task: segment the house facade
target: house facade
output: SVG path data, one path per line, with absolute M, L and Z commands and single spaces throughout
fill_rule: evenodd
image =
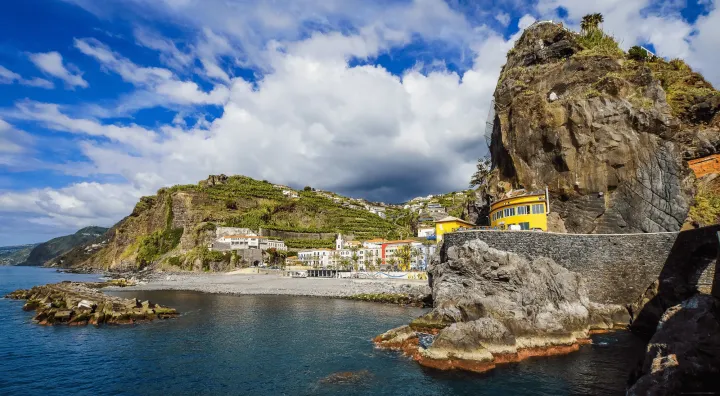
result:
M 444 234 L 456 231 L 460 228 L 470 228 L 475 226 L 474 224 L 458 218 L 449 216 L 435 222 L 435 233 L 438 244 L 442 239 Z
M 546 192 L 534 192 L 521 194 L 505 198 L 491 203 L 490 212 L 490 218 L 491 226 L 504 230 L 538 230 L 547 231 L 547 215 L 549 211 L 549 204 Z

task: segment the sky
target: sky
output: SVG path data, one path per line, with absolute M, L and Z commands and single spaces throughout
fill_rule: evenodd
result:
M 89 225 L 110 226 L 129 214 L 140 196 L 153 194 L 162 186 L 196 183 L 211 174 L 240 174 L 300 188 L 307 185 L 369 200 L 399 203 L 417 196 L 466 189 L 477 159 L 486 155 L 485 125 L 495 85 L 507 52 L 524 29 L 536 20 L 557 20 L 576 30 L 583 15 L 600 11 L 605 17 L 604 30 L 614 35 L 625 49 L 640 43 L 667 58 L 681 57 L 718 87 L 720 81 L 720 22 L 720 0 L 506 0 L 278 0 L 262 2 L 241 0 L 27 0 L 2 3 L 0 15 L 0 246 L 44 241 Z

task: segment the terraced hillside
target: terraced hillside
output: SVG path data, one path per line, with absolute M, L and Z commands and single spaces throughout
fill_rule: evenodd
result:
M 411 213 L 396 206 L 375 204 L 309 188 L 300 191 L 247 177 L 218 175 L 212 176 L 196 185 L 181 185 L 160 189 L 155 196 L 142 197 L 130 215 L 111 228 L 99 244 L 79 247 L 59 258 L 55 263 L 65 267 L 88 267 L 108 269 L 127 269 L 164 266 L 198 270 L 212 268 L 208 263 L 232 259 L 217 252 L 209 252 L 207 247 L 215 237 L 215 229 L 219 226 L 244 227 L 259 231 L 264 230 L 285 231 L 288 237 L 282 237 L 291 249 L 315 247 L 331 247 L 333 242 L 329 234 L 338 233 L 353 235 L 356 239 L 385 238 L 400 238 L 412 235 L 415 225 Z M 384 207 L 386 220 L 369 211 L 365 207 Z

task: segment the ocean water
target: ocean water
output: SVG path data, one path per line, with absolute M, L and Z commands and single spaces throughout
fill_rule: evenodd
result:
M 623 395 L 626 381 L 643 347 L 641 342 L 625 332 L 596 336 L 593 345 L 583 346 L 579 352 L 564 356 L 530 359 L 519 363 L 503 365 L 488 373 L 445 372 L 423 368 L 398 353 L 373 349 L 371 338 L 386 330 L 403 324 L 422 313 L 423 309 L 319 298 L 276 296 L 227 296 L 185 292 L 118 292 L 114 294 L 130 297 L 134 296 L 177 308 L 183 314 L 176 319 L 132 326 L 76 327 L 43 327 L 31 323 L 32 313 L 21 311 L 22 302 L 0 299 L 0 395 L 52 394 L 105 395 L 445 395 Z M 93 280 L 95 275 L 61 274 L 49 269 L 18 267 L 0 267 L 0 293 L 61 280 Z M 349 384 L 333 384 L 322 380 L 329 375 L 347 371 L 362 372 L 362 380 Z

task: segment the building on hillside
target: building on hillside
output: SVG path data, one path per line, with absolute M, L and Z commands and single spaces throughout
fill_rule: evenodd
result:
M 427 226 L 423 227 L 419 227 L 417 231 L 417 237 L 422 238 L 427 238 L 428 236 L 435 235 L 435 227 L 433 226 Z
M 446 211 L 444 207 L 439 203 L 429 203 L 426 208 L 427 211 L 431 213 L 445 213 Z
M 295 191 L 293 190 L 284 190 L 282 191 L 283 195 L 284 195 L 289 198 L 299 198 L 299 194 Z
M 701 177 L 711 173 L 720 173 L 720 154 L 714 154 L 712 155 L 688 161 L 688 165 L 694 173 L 696 177 Z
M 386 218 L 385 208 L 382 207 L 370 206 L 369 205 L 368 210 L 369 212 L 373 214 L 377 215 L 382 218 Z
M 305 250 L 298 252 L 298 258 L 304 265 L 309 266 L 316 268 L 328 268 L 333 266 L 333 260 L 334 250 L 325 248 L 318 248 L 320 249 Z
M 288 250 L 284 242 L 285 241 L 270 239 L 264 237 L 252 235 L 226 235 L 216 240 L 222 244 L 226 244 L 230 246 L 230 250 L 254 249 L 267 250 L 273 248 L 282 251 Z
M 453 232 L 460 228 L 470 228 L 475 226 L 474 224 L 458 218 L 449 216 L 442 219 L 435 221 L 435 233 L 438 243 L 441 242 L 444 234 L 447 233 Z
M 538 230 L 547 231 L 547 215 L 549 212 L 549 204 L 547 190 L 528 193 L 521 191 L 516 195 L 511 195 L 507 197 L 491 203 L 490 212 L 490 218 L 491 226 L 499 228 L 503 230 Z

